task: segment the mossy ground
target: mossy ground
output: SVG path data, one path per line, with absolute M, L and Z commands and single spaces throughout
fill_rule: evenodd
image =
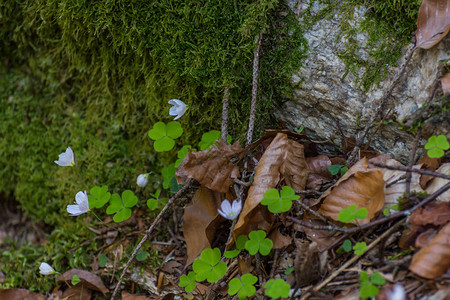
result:
M 135 190 L 143 207 L 149 193 L 161 187 L 160 168 L 174 161 L 175 152 L 185 144 L 197 144 L 203 132 L 220 128 L 223 90 L 226 85 L 231 90 L 230 133 L 234 140 L 243 138 L 247 129 L 251 92 L 252 68 L 255 35 L 264 32 L 260 66 L 259 103 L 256 137 L 264 128 L 275 125 L 269 114 L 273 104 L 284 100 L 291 93 L 290 72 L 299 69 L 307 51 L 307 44 L 302 35 L 305 26 L 297 23 L 294 14 L 283 2 L 274 0 L 254 1 L 162 1 L 150 3 L 142 0 L 98 1 L 52 0 L 22 1 L 8 0 L 0 5 L 0 121 L 0 191 L 19 202 L 22 210 L 35 221 L 42 221 L 52 229 L 45 245 L 27 244 L 19 248 L 13 241 L 3 243 L 0 269 L 8 276 L 1 287 L 21 287 L 42 292 L 48 291 L 53 284 L 53 279 L 38 275 L 38 262 L 47 261 L 58 271 L 74 268 L 89 268 L 100 242 L 77 248 L 81 242 L 93 237 L 94 233 L 85 228 L 85 217 L 67 219 L 66 205 L 72 203 L 77 192 L 98 185 L 107 184 L 110 191 L 120 193 L 125 189 Z M 182 99 L 190 107 L 180 121 L 185 132 L 171 153 L 156 154 L 146 133 L 156 121 L 169 122 L 167 101 L 173 98 Z M 76 168 L 61 168 L 53 162 L 68 145 L 74 149 L 79 163 Z M 135 182 L 137 174 L 152 171 L 151 183 L 144 189 L 137 189 Z M 380 10 L 374 5 L 375 15 L 382 19 L 393 10 L 396 17 L 403 8 L 388 5 Z M 408 38 L 407 29 L 392 38 L 393 43 L 401 35 L 400 45 Z M 364 86 L 377 81 L 371 78 Z M 382 68 L 386 62 L 375 63 Z M 362 1 L 349 1 L 355 5 Z M 415 16 L 410 12 L 408 19 Z

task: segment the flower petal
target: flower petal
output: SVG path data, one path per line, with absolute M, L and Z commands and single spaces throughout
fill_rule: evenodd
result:
M 67 205 L 67 211 L 70 215 L 71 216 L 77 216 L 83 214 L 84 212 L 80 210 L 79 205 Z

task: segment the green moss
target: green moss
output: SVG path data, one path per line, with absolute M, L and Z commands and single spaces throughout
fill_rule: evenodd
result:
M 346 38 L 346 50 L 335 54 L 347 65 L 347 72 L 344 77 L 351 72 L 355 77 L 355 81 L 364 91 L 368 91 L 373 85 L 378 83 L 386 77 L 389 66 L 395 66 L 402 53 L 402 47 L 411 41 L 412 35 L 416 27 L 416 22 L 421 0 L 348 0 L 343 3 L 327 0 L 316 0 L 325 5 L 316 15 L 312 15 L 310 9 L 304 11 L 305 23 L 309 28 L 319 20 L 326 18 L 333 18 L 335 14 L 340 15 L 340 26 L 341 34 L 337 39 Z M 364 18 L 355 25 L 354 14 L 355 8 L 365 8 Z M 365 33 L 369 37 L 366 45 L 359 45 L 355 37 L 360 33 Z M 362 46 L 368 52 L 369 58 L 364 60 L 358 53 Z M 358 74 L 361 69 L 364 71 L 362 75 Z

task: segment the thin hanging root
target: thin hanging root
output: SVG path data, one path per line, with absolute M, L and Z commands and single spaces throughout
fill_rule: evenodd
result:
M 191 187 L 197 187 L 198 184 L 195 179 L 190 179 L 185 186 L 182 187 L 175 195 L 170 198 L 164 207 L 155 219 L 147 230 L 144 236 L 141 240 L 137 246 L 129 259 L 126 264 L 116 285 L 112 295 L 110 299 L 114 300 L 115 297 L 120 287 L 120 285 L 126 273 L 126 272 L 136 256 L 138 251 L 142 247 L 143 243 L 147 240 L 154 229 L 161 219 L 164 214 L 175 202 L 178 199 L 188 191 Z

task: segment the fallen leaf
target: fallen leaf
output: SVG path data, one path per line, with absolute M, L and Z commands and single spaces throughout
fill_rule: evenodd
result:
M 63 293 L 62 298 L 66 300 L 78 300 L 80 299 L 87 300 L 91 299 L 92 295 L 92 291 L 88 288 L 82 283 L 78 283 L 76 286 L 69 286 Z
M 185 207 L 183 219 L 183 234 L 186 242 L 187 250 L 187 259 L 186 266 L 190 265 L 200 254 L 205 249 L 211 247 L 211 243 L 218 224 L 223 221 L 222 217 L 217 213 L 221 203 L 225 199 L 225 194 L 213 191 L 207 188 L 202 186 L 195 193 L 190 204 Z
M 385 201 L 384 194 L 384 185 L 383 174 L 378 170 L 368 169 L 368 163 L 365 157 L 346 172 L 335 184 L 322 194 L 319 199 L 323 201 L 318 212 L 324 216 L 329 217 L 337 221 L 338 215 L 341 209 L 349 207 L 351 205 L 355 205 L 359 208 L 365 208 L 369 211 L 366 218 L 362 220 L 356 220 L 349 223 L 362 225 L 368 223 L 383 206 Z
M 76 269 L 70 269 L 70 270 L 66 272 L 58 277 L 56 279 L 57 282 L 71 282 L 73 275 L 77 275 L 80 279 L 82 284 L 86 287 L 92 290 L 98 291 L 105 295 L 108 293 L 108 290 L 103 283 L 100 277 L 88 271 Z
M 424 155 L 417 163 L 418 165 L 420 164 L 422 165 L 421 169 L 425 170 L 434 171 L 439 167 L 440 163 L 440 159 L 438 158 L 431 158 L 427 155 L 426 151 Z M 421 175 L 420 180 L 420 184 L 422 188 L 425 188 L 430 180 L 434 178 L 433 176 L 429 175 Z
M 433 202 L 428 204 L 424 207 L 419 208 L 411 214 L 410 218 L 408 219 L 408 223 L 420 226 L 425 226 L 430 225 L 437 226 L 441 226 L 445 224 L 450 221 L 450 204 L 445 202 L 436 203 L 438 202 Z
M 450 73 L 446 73 L 445 75 L 441 77 L 441 82 L 443 94 L 450 92 Z
M 429 49 L 435 45 L 446 36 L 450 29 L 450 2 L 447 0 L 423 0 L 419 9 L 419 13 L 417 21 L 416 40 L 416 48 Z
M 31 291 L 24 289 L 15 288 L 12 288 L 8 289 L 0 289 L 0 299 L 11 299 L 42 300 L 46 300 L 46 297 L 40 294 L 31 292 Z
M 311 241 L 316 243 L 319 251 L 324 251 L 326 248 L 340 237 L 340 234 L 334 231 L 313 229 L 308 227 L 303 227 L 304 232 Z M 316 217 L 309 214 L 304 215 L 303 221 L 307 222 L 314 226 L 327 226 L 328 224 L 318 219 L 312 219 Z
M 435 177 L 429 184 L 429 185 L 426 190 L 427 194 L 431 194 L 438 190 L 449 182 L 449 181 L 443 178 L 437 177 Z M 442 174 L 450 175 L 450 163 L 445 163 L 435 171 Z M 450 189 L 436 198 L 439 201 L 446 202 L 450 202 Z
M 229 187 L 234 183 L 233 178 L 239 178 L 239 167 L 231 161 L 234 159 L 239 158 L 242 154 L 243 150 L 238 141 L 232 145 L 227 145 L 223 140 L 217 140 L 218 145 L 212 145 L 211 150 L 207 150 L 195 152 L 189 149 L 188 154 L 177 169 L 176 174 L 184 182 L 186 182 L 187 178 L 194 178 L 202 185 L 207 187 L 212 190 L 225 193 L 229 191 Z
M 288 140 L 288 144 L 286 156 L 284 161 L 281 167 L 281 173 L 284 175 L 287 186 L 288 185 L 296 191 L 304 190 L 305 188 L 309 172 L 309 169 L 305 159 L 304 152 L 304 146 L 293 140 Z
M 324 155 L 320 155 L 313 157 L 307 157 L 306 162 L 310 171 L 307 182 L 306 187 L 309 189 L 319 190 L 322 185 L 326 183 L 331 182 L 333 178 L 333 176 L 327 168 L 332 165 L 332 163 L 328 156 Z
M 295 239 L 296 249 L 296 254 L 294 262 L 294 266 L 296 282 L 296 287 L 301 287 L 309 285 L 319 280 L 321 276 L 320 267 L 319 251 L 316 243 L 303 240 Z
M 438 233 L 437 230 L 431 228 L 421 233 L 417 237 L 415 241 L 415 247 L 419 249 L 424 247 L 430 243 L 430 242 L 436 235 Z
M 268 212 L 267 208 L 259 205 L 264 196 L 264 193 L 268 190 L 276 187 L 281 179 L 280 169 L 284 162 L 288 150 L 289 144 L 287 135 L 283 133 L 278 133 L 266 150 L 261 158 L 255 171 L 254 180 L 248 192 L 248 196 L 244 203 L 243 208 L 234 229 L 234 236 L 246 235 L 252 230 L 260 229 L 263 230 L 268 230 L 272 224 L 273 220 L 272 214 Z M 256 217 L 263 222 L 260 223 L 255 223 L 252 219 Z
M 447 225 L 443 227 L 437 235 L 432 239 L 428 245 L 420 250 L 414 255 L 409 269 L 416 274 L 429 279 L 437 278 L 447 271 L 450 266 L 450 222 Z
M 162 296 L 150 296 L 138 295 L 132 294 L 126 291 L 122 291 L 121 296 L 121 300 L 170 300 L 174 299 L 174 294 L 169 294 Z
M 281 249 L 290 245 L 292 241 L 292 237 L 286 236 L 282 234 L 281 233 L 279 229 L 280 228 L 277 228 L 267 237 L 273 241 L 273 249 Z

